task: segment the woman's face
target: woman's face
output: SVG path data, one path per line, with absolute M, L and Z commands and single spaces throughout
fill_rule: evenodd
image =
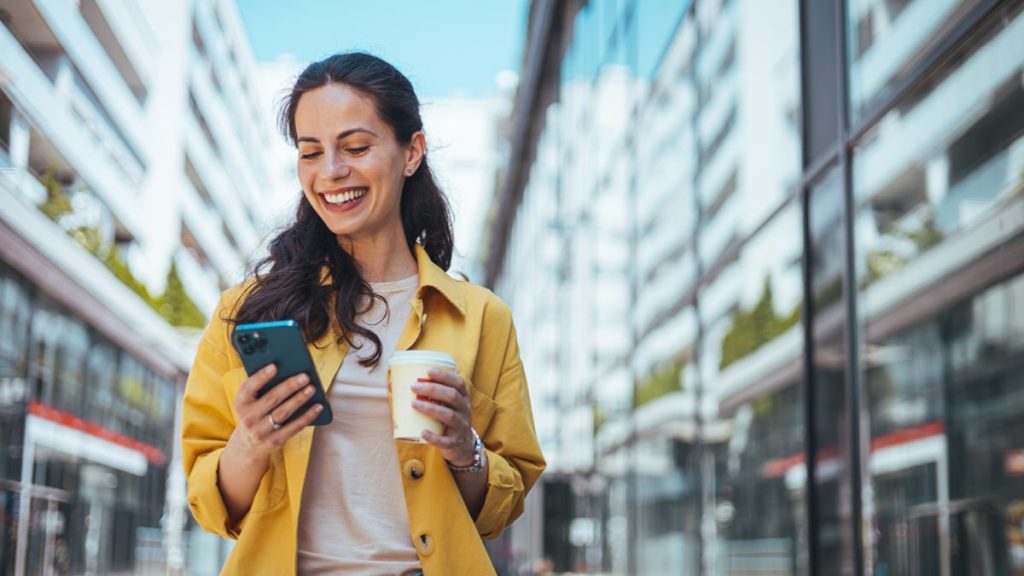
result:
M 309 91 L 300 97 L 295 114 L 295 123 L 298 153 L 297 172 L 306 198 L 330 230 L 342 241 L 350 243 L 378 239 L 387 234 L 404 234 L 401 220 L 400 203 L 404 179 L 416 170 L 422 157 L 425 142 L 422 132 L 415 133 L 408 145 L 400 145 L 389 126 L 380 118 L 371 99 L 343 84 L 333 83 Z

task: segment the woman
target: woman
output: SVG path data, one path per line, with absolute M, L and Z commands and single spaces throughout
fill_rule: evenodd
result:
M 409 81 L 391 65 L 371 55 L 351 52 L 313 63 L 301 73 L 282 109 L 281 125 L 298 150 L 297 169 L 303 192 L 294 222 L 270 243 L 269 254 L 242 285 L 225 292 L 202 338 L 184 396 L 182 444 L 190 507 L 197 521 L 209 530 L 238 541 L 223 571 L 227 574 L 389 574 L 470 575 L 495 573 L 480 538 L 496 538 L 522 511 L 525 496 L 545 466 L 535 435 L 525 379 L 509 309 L 489 291 L 447 276 L 453 242 L 447 202 L 428 168 L 418 101 Z M 289 424 L 280 425 L 305 402 L 312 388 L 304 376 L 290 378 L 259 399 L 255 392 L 274 374 L 271 366 L 248 377 L 228 339 L 233 324 L 293 318 L 302 328 L 335 418 L 329 426 L 308 427 L 317 414 L 312 408 Z M 443 435 L 424 431 L 422 443 L 394 441 L 386 395 L 387 361 L 394 350 L 421 349 L 449 352 L 459 370 L 434 372 L 413 407 L 444 424 Z

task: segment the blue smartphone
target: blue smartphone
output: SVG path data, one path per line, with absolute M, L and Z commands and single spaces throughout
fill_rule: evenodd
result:
M 311 424 L 316 425 L 326 425 L 332 421 L 332 411 L 306 346 L 301 330 L 294 320 L 284 320 L 237 325 L 233 331 L 232 340 L 246 370 L 250 376 L 268 364 L 276 364 L 278 373 L 256 394 L 260 397 L 288 378 L 297 374 L 306 373 L 314 387 L 315 391 L 312 397 L 281 424 L 287 424 L 317 404 L 322 404 L 323 410 Z

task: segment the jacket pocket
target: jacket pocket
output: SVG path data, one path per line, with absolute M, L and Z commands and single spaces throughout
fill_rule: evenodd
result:
M 497 403 L 490 397 L 471 386 L 470 391 L 471 409 L 472 411 L 471 424 L 480 436 L 484 436 L 490 425 L 497 408 Z

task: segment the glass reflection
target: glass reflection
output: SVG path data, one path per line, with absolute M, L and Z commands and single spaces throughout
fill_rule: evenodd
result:
M 5 266 L 0 267 L 0 493 L 0 573 L 14 573 L 22 479 L 22 458 L 31 458 L 28 480 L 35 486 L 27 502 L 27 574 L 70 573 L 140 573 L 140 559 L 136 557 L 147 537 L 160 542 L 168 460 L 171 455 L 175 390 L 174 383 L 159 375 L 86 326 Z M 115 455 L 104 454 L 102 442 L 131 446 L 144 453 L 133 464 Z
M 1024 21 L 1019 3 L 1009 3 L 984 25 L 970 45 L 958 48 L 923 88 L 887 115 L 857 149 L 854 159 L 858 304 L 862 337 L 860 366 L 868 430 L 863 449 L 866 475 L 864 519 L 869 526 L 866 566 L 877 573 L 982 574 L 1024 574 L 1024 550 L 1020 521 L 1024 492 L 1020 420 L 1024 410 L 1020 376 L 1024 358 L 1024 290 L 1020 237 L 1024 227 L 1024 96 L 1022 84 Z
M 714 454 L 714 498 L 705 513 L 713 524 L 715 538 L 709 541 L 716 551 L 715 565 L 726 574 L 745 574 L 757 567 L 771 566 L 774 574 L 807 574 L 807 526 L 805 504 L 804 420 L 802 394 L 803 358 L 801 240 L 801 210 L 797 202 L 790 202 L 743 247 L 740 255 L 701 296 L 708 301 L 704 314 L 714 311 L 712 292 L 737 291 L 737 306 L 718 323 L 706 318 L 707 330 L 704 346 L 705 372 L 712 382 L 722 415 L 730 419 L 726 422 L 709 422 L 705 431 L 706 448 Z
M 846 5 L 846 21 L 848 44 L 849 105 L 851 124 L 855 124 L 872 105 L 885 98 L 902 79 L 909 69 L 943 37 L 943 33 L 949 30 L 979 0 L 847 0 Z

